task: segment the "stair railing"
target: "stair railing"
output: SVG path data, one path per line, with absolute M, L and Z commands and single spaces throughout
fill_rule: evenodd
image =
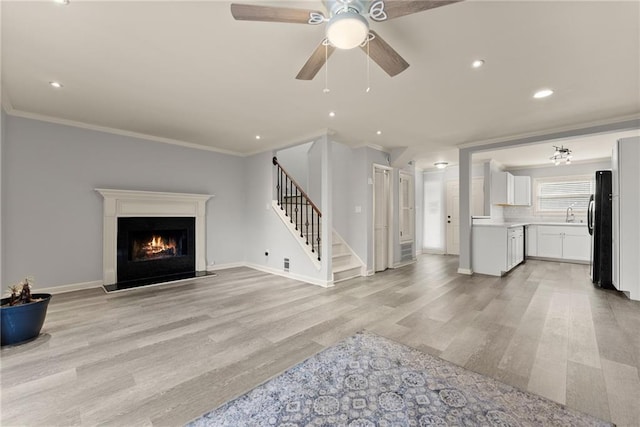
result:
M 277 204 L 294 225 L 296 230 L 300 232 L 300 237 L 304 239 L 306 244 L 311 246 L 311 251 L 316 254 L 319 261 L 321 260 L 321 235 L 320 231 L 321 213 L 317 206 L 314 204 L 306 193 L 300 186 L 283 168 L 279 163 L 276 157 L 273 157 L 273 165 L 276 166 L 277 180 L 276 188 L 277 192 Z

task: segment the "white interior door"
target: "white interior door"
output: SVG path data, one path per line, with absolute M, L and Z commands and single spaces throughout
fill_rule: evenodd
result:
M 448 181 L 446 189 L 446 254 L 459 255 L 459 181 Z
M 375 167 L 374 172 L 374 271 L 383 271 L 389 267 L 389 211 L 390 177 L 389 170 Z
M 446 189 L 446 254 L 459 255 L 459 181 L 448 181 Z M 481 176 L 472 180 L 472 197 L 471 214 L 474 216 L 480 216 L 484 215 L 484 180 Z

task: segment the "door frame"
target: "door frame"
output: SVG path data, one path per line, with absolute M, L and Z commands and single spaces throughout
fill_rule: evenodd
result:
M 460 191 L 459 179 L 452 179 L 444 181 L 444 210 L 443 215 L 444 233 L 445 237 L 444 242 L 444 254 L 448 255 L 452 254 L 449 251 L 449 233 L 447 225 L 447 219 L 449 198 L 450 194 L 448 189 L 449 183 L 456 182 L 458 183 L 458 194 Z M 472 200 L 470 208 L 471 215 L 474 215 L 473 210 L 474 202 L 473 198 L 477 196 L 473 191 L 474 184 L 482 183 L 483 189 L 483 195 L 482 199 L 484 200 L 484 185 L 485 181 L 483 176 L 473 176 L 471 182 L 471 190 Z M 458 222 L 460 225 L 460 218 L 458 218 Z M 460 246 L 458 241 L 458 250 Z M 482 213 L 486 215 L 486 211 Z M 459 250 L 457 254 L 454 255 L 459 255 Z
M 372 255 L 373 274 L 376 274 L 376 267 L 375 262 L 376 258 L 375 253 L 376 246 L 375 229 L 375 220 L 376 194 L 375 189 L 376 169 L 388 171 L 389 187 L 389 199 L 387 205 L 387 215 L 389 223 L 387 236 L 388 246 L 387 250 L 388 254 L 388 261 L 387 259 L 388 268 L 393 268 L 394 264 L 394 234 L 393 230 L 394 218 L 393 200 L 394 200 L 393 171 L 392 167 L 382 165 L 374 163 L 372 166 L 372 220 L 371 227 Z

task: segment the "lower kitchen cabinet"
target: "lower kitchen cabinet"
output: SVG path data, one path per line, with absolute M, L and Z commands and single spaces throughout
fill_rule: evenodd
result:
M 536 256 L 545 258 L 549 258 L 572 261 L 590 261 L 590 256 L 591 244 L 586 225 L 582 226 L 567 226 L 545 225 L 537 225 L 537 241 Z
M 506 273 L 521 263 L 524 259 L 524 226 L 518 226 L 509 227 L 505 226 L 474 226 L 472 228 L 472 268 L 474 272 L 489 275 L 500 276 Z

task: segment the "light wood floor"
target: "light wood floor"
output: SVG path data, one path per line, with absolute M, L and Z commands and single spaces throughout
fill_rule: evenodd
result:
M 29 344 L 1 349 L 2 425 L 180 425 L 242 393 L 356 331 L 366 329 L 495 378 L 620 425 L 640 426 L 640 304 L 611 291 L 595 290 L 588 278 L 588 266 L 537 261 L 529 261 L 504 278 L 458 275 L 456 257 L 422 255 L 414 265 L 344 282 L 329 290 L 245 268 L 220 271 L 218 276 L 184 283 L 107 295 L 97 289 L 53 296 L 42 336 Z

